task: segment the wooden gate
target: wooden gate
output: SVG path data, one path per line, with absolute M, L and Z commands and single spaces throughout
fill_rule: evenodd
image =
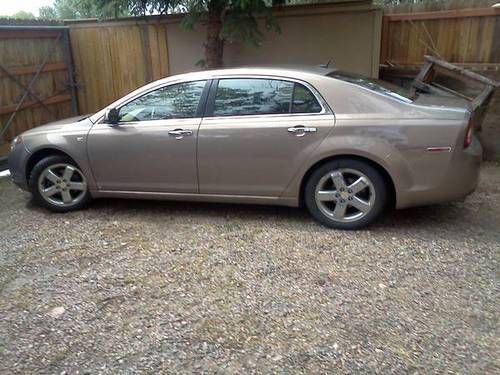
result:
M 69 39 L 69 32 L 67 27 L 42 26 L 0 26 L 0 146 L 10 141 L 19 133 L 44 123 L 77 114 L 77 107 L 75 87 Z

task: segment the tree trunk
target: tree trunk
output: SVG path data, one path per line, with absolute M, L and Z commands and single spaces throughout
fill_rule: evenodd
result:
M 224 41 L 221 39 L 220 34 L 222 27 L 222 16 L 226 2 L 219 0 L 211 0 L 208 5 L 207 39 L 205 45 L 205 64 L 208 69 L 220 68 L 223 64 L 223 59 Z

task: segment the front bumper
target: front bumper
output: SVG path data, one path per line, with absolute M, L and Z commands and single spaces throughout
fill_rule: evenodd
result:
M 26 169 L 25 169 L 30 153 L 25 147 L 23 142 L 15 147 L 11 151 L 8 156 L 8 165 L 11 176 L 11 178 L 16 185 L 25 190 L 29 190 L 28 186 L 28 182 L 26 176 Z

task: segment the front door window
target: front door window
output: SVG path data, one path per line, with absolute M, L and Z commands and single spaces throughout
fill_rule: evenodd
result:
M 133 122 L 159 120 L 192 118 L 196 116 L 198 106 L 206 81 L 195 81 L 169 85 L 150 92 L 140 97 L 135 99 L 121 107 L 119 111 L 120 122 Z

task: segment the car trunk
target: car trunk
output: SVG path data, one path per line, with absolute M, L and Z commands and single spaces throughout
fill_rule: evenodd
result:
M 440 96 L 435 94 L 429 94 L 421 93 L 414 99 L 413 103 L 419 105 L 438 107 L 464 108 L 472 112 L 472 107 L 470 101 L 460 97 L 449 95 L 444 95 Z
M 425 56 L 425 62 L 412 84 L 410 90 L 410 94 L 414 100 L 415 104 L 434 106 L 444 106 L 465 108 L 471 112 L 471 117 L 474 119 L 475 129 L 480 132 L 486 111 L 495 90 L 499 85 L 499 83 L 481 75 L 470 71 L 436 58 L 429 56 Z

